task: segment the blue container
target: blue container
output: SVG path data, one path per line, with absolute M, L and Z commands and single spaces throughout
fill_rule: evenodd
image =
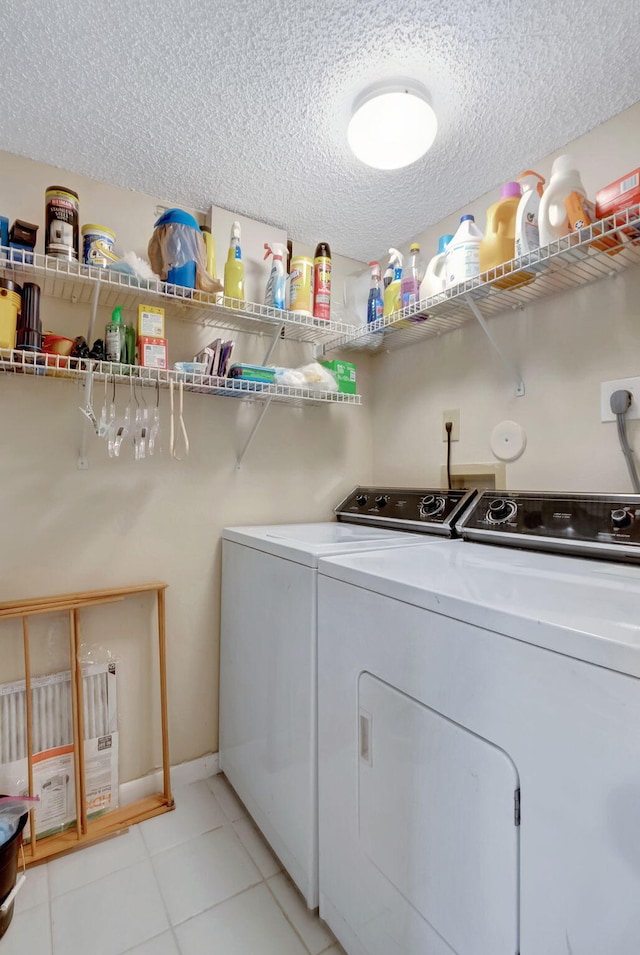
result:
M 173 268 L 168 270 L 167 279 L 167 283 L 178 285 L 193 289 L 196 287 L 196 262 L 193 260 L 178 268 Z
M 170 243 L 167 249 L 168 260 L 165 264 L 167 268 L 167 283 L 194 289 L 196 285 L 196 259 L 191 259 L 173 268 L 171 261 L 173 255 L 180 260 L 184 259 L 183 244 L 189 245 L 189 239 L 188 230 L 195 230 L 201 234 L 199 225 L 193 216 L 183 210 L 175 208 L 167 210 L 155 223 L 155 228 L 165 226 L 170 224 L 184 227 L 185 235 L 180 239 L 176 229 L 176 238 L 175 243 Z

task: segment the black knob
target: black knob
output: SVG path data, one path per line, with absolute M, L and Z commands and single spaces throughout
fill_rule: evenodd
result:
M 513 516 L 517 508 L 513 501 L 506 499 L 496 499 L 489 504 L 489 517 L 494 521 L 503 521 Z
M 614 528 L 626 528 L 632 523 L 632 517 L 628 510 L 622 508 L 611 511 L 611 520 Z
M 375 503 L 378 508 L 384 508 L 388 502 L 388 498 L 385 496 L 377 496 L 375 499 Z
M 366 495 L 361 494 L 356 497 L 356 501 L 359 506 L 364 506 L 367 502 L 368 499 Z

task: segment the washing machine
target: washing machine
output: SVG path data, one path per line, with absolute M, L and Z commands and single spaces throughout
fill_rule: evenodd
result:
M 441 548 L 424 546 L 321 559 L 318 580 L 318 636 L 320 912 L 350 955 L 629 955 L 640 950 L 640 495 L 622 496 L 482 492 L 458 524 L 462 539 Z
M 317 565 L 322 556 L 396 548 L 411 549 L 429 538 L 438 549 L 450 546 L 456 523 L 476 492 L 357 487 L 335 510 L 337 520 L 320 523 L 225 528 L 223 537 L 220 685 L 220 766 L 312 909 L 318 905 L 317 734 Z

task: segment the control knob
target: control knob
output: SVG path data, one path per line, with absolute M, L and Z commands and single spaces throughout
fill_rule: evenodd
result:
M 356 502 L 359 506 L 363 506 L 366 504 L 368 499 L 367 495 L 361 494 L 360 494 L 356 496 Z
M 622 529 L 628 527 L 632 521 L 632 517 L 628 510 L 624 508 L 616 509 L 611 512 L 611 521 L 615 529 Z
M 511 520 L 517 514 L 517 506 L 514 501 L 507 499 L 496 499 L 489 504 L 487 515 L 487 519 L 492 523 L 504 523 Z
M 424 496 L 420 502 L 420 513 L 421 517 L 432 517 L 441 513 L 444 509 L 445 503 L 445 499 L 441 496 L 430 494 Z
M 375 498 L 375 503 L 378 508 L 383 508 L 387 505 L 388 501 L 388 496 L 380 495 Z

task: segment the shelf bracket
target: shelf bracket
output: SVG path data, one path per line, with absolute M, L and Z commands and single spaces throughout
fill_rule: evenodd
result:
M 519 370 L 515 364 L 505 355 L 488 326 L 477 304 L 471 296 L 465 295 L 464 297 L 471 311 L 487 337 L 492 347 L 509 374 L 514 379 L 516 386 L 515 391 L 515 395 L 519 397 L 525 395 L 525 385 Z
M 284 323 L 280 323 L 275 328 L 274 334 L 263 360 L 262 365 L 266 366 L 285 327 Z
M 269 397 L 265 402 L 259 414 L 241 452 L 239 454 L 236 461 L 236 471 L 241 469 L 242 462 L 262 422 L 272 401 L 272 397 Z

